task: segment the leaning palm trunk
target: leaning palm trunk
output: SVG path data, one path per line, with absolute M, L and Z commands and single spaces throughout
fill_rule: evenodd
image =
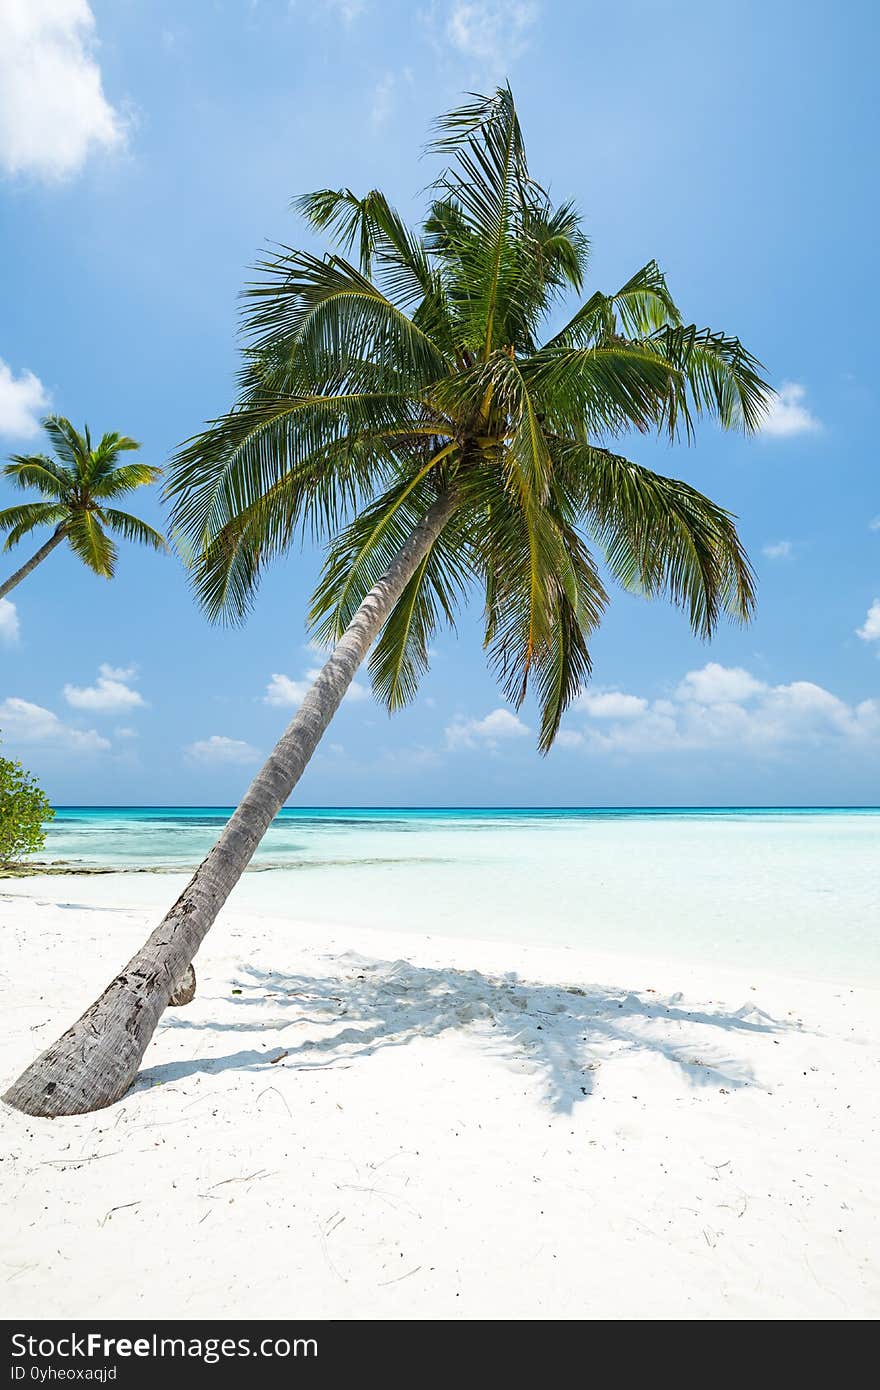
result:
M 0 599 L 2 599 L 34 570 L 64 539 L 64 531 L 60 526 L 53 534 L 48 541 L 41 546 L 30 559 L 9 577 L 0 587 Z
M 431 507 L 363 602 L 293 718 L 215 845 L 173 907 L 140 950 L 82 1017 L 27 1069 L 2 1097 L 9 1104 L 31 1115 L 50 1117 L 93 1111 L 117 1101 L 131 1085 L 162 1012 L 186 980 L 194 956 L 270 824 L 297 783 L 371 645 L 409 581 L 452 513 L 454 502 L 447 493 Z

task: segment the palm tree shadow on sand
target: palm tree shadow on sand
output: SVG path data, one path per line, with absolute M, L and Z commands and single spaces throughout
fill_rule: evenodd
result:
M 782 1033 L 798 1025 L 777 1020 L 748 1003 L 734 1010 L 687 1008 L 680 994 L 666 996 L 647 990 L 637 994 L 599 986 L 578 987 L 529 982 L 513 974 L 491 976 L 480 972 L 420 967 L 405 961 L 372 961 L 349 952 L 335 960 L 337 971 L 323 976 L 287 974 L 249 966 L 240 968 L 234 987 L 241 992 L 221 1001 L 225 1013 L 231 1004 L 237 1017 L 206 1022 L 168 1014 L 163 1028 L 214 1033 L 279 1034 L 278 1045 L 155 1065 L 139 1073 L 135 1091 L 177 1081 L 194 1074 L 239 1070 L 270 1071 L 327 1069 L 364 1060 L 381 1050 L 460 1030 L 514 1071 L 541 1078 L 544 1099 L 553 1112 L 564 1114 L 593 1093 L 597 1067 L 630 1054 L 649 1052 L 673 1065 L 691 1086 L 736 1089 L 757 1083 L 749 1064 L 736 1056 L 731 1044 L 736 1035 Z M 298 1042 L 295 1035 L 302 1028 L 312 1035 Z

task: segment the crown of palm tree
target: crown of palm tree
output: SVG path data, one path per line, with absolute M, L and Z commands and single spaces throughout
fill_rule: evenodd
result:
M 519 705 L 533 681 L 542 710 L 540 747 L 549 749 L 566 706 L 590 675 L 589 642 L 608 600 L 595 554 L 621 585 L 684 607 L 695 633 L 709 638 L 723 614 L 746 621 L 754 605 L 753 576 L 730 513 L 685 483 L 650 471 L 617 453 L 616 440 L 631 430 L 691 438 L 696 417 L 712 412 L 724 427 L 755 431 L 771 395 L 755 360 L 734 337 L 685 323 L 654 260 L 640 269 L 615 293 L 592 292 L 558 332 L 542 332 L 563 295 L 582 291 L 590 248 L 572 203 L 555 206 L 530 173 L 512 94 L 507 86 L 442 118 L 433 148 L 451 160 L 435 185 L 423 228 L 411 232 L 381 193 L 323 190 L 296 201 L 310 225 L 331 233 L 340 252 L 318 257 L 283 246 L 260 263 L 261 280 L 246 291 L 244 364 L 238 403 L 178 453 L 169 483 L 175 535 L 192 566 L 195 591 L 211 616 L 239 620 L 246 614 L 266 564 L 289 549 L 304 528 L 329 542 L 310 616 L 319 636 L 337 638 L 412 530 L 439 496 L 451 494 L 455 508 L 388 618 L 370 659 L 374 691 L 391 710 L 412 698 L 428 662 L 429 639 L 440 622 L 451 623 L 474 583 L 485 595 L 485 646 L 508 698 Z
M 44 500 L 10 507 L 0 511 L 0 531 L 8 532 L 3 550 L 9 550 L 30 533 L 39 527 L 52 527 L 67 540 L 74 553 L 100 577 L 113 577 L 118 550 L 107 531 L 162 551 L 167 548 L 163 536 L 144 521 L 109 504 L 137 488 L 155 482 L 161 474 L 160 468 L 137 462 L 118 464 L 119 454 L 140 448 L 139 442 L 115 432 L 106 432 L 94 448 L 88 425 L 81 434 L 66 418 L 52 415 L 42 423 L 54 447 L 56 458 L 41 455 L 13 455 L 3 469 L 3 475 L 23 490 L 36 490 Z

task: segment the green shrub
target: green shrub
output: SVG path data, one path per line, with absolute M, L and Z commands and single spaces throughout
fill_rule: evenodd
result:
M 0 867 L 8 866 L 18 861 L 25 855 L 41 848 L 45 840 L 44 824 L 53 818 L 54 812 L 46 796 L 35 780 L 19 762 L 0 757 Z

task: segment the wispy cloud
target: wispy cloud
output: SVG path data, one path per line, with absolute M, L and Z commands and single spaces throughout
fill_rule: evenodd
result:
M 351 25 L 363 14 L 367 8 L 366 0 L 320 0 L 320 8 L 326 15 L 340 19 L 346 27 Z M 302 9 L 297 0 L 290 0 L 290 10 Z
M 793 550 L 793 543 L 788 540 L 782 540 L 768 543 L 762 548 L 762 554 L 771 560 L 786 559 L 791 557 Z
M 481 719 L 458 717 L 444 729 L 447 747 L 454 750 L 465 748 L 475 748 L 480 746 L 495 748 L 500 742 L 519 738 L 529 733 L 529 728 L 512 712 L 502 707 L 494 710 Z
M 49 396 L 40 379 L 30 370 L 22 370 L 17 377 L 8 365 L 0 358 L 0 434 L 12 438 L 31 439 L 40 433 L 40 417 L 49 405 Z
M 780 387 L 761 426 L 762 434 L 772 437 L 782 438 L 818 432 L 821 428 L 821 423 L 806 405 L 806 388 L 802 384 L 793 382 L 784 382 Z
M 710 663 L 685 675 L 670 697 L 653 700 L 634 695 L 640 706 L 626 717 L 610 713 L 599 725 L 594 719 L 585 727 L 565 730 L 576 737 L 568 742 L 595 754 L 642 756 L 670 751 L 707 750 L 768 754 L 796 747 L 832 745 L 869 746 L 880 752 L 880 701 L 869 699 L 852 705 L 821 686 L 805 680 L 772 686 L 743 668 Z M 880 604 L 878 600 L 876 637 L 880 637 Z
M 0 641 L 8 645 L 17 644 L 20 634 L 20 625 L 16 606 L 12 601 L 4 598 L 0 602 Z
M 585 740 L 584 735 L 574 730 L 566 729 L 560 729 L 554 742 L 554 747 L 559 748 L 576 748 L 582 746 Z
M 74 752 L 91 752 L 105 750 L 111 747 L 110 741 L 97 733 L 94 729 L 84 731 L 63 723 L 54 712 L 22 698 L 13 696 L 0 702 L 0 725 L 7 740 L 12 743 L 52 745 L 62 750 Z
M 79 687 L 69 683 L 65 684 L 63 691 L 66 702 L 74 708 L 103 713 L 122 713 L 145 706 L 146 702 L 138 691 L 132 688 L 130 683 L 137 675 L 136 667 L 117 668 L 105 663 L 99 667 L 99 676 L 93 686 Z
M 494 77 L 504 76 L 511 64 L 527 49 L 531 30 L 538 19 L 539 5 L 528 0 L 453 0 L 447 11 L 444 28 L 445 36 L 452 48 L 464 56 L 490 66 L 494 71 Z
M 647 706 L 647 701 L 640 697 L 615 690 L 605 690 L 600 689 L 581 693 L 574 706 L 581 709 L 593 718 L 614 718 L 627 719 L 637 717 L 643 713 Z
M 742 667 L 725 667 L 719 663 L 711 662 L 699 669 L 688 673 L 679 684 L 674 697 L 681 702 L 693 702 L 700 705 L 710 705 L 746 701 L 766 688 L 763 683 Z
M 4 0 L 0 7 L 0 169 L 11 175 L 25 173 L 53 181 L 77 173 L 93 149 L 114 149 L 125 143 L 125 127 L 122 118 L 104 96 L 101 72 L 95 57 L 95 18 L 87 0 Z
M 309 669 L 303 679 L 295 679 L 281 673 L 276 673 L 272 675 L 263 698 L 265 703 L 273 706 L 296 708 L 301 704 L 313 682 L 320 673 L 319 668 Z M 353 702 L 367 700 L 370 692 L 367 686 L 357 681 L 353 681 L 346 692 L 345 699 Z
M 857 635 L 864 641 L 880 641 L 880 598 L 875 598 L 869 608 L 863 626 L 856 630 Z
M 247 742 L 215 734 L 204 740 L 194 742 L 184 750 L 189 761 L 205 765 L 242 765 L 251 764 L 259 760 L 260 756 L 259 750 Z
M 869 521 L 869 529 L 872 531 L 880 531 L 880 516 L 878 516 Z
M 392 111 L 395 82 L 394 74 L 389 72 L 384 75 L 376 84 L 373 90 L 370 114 L 370 122 L 374 129 L 378 129 L 385 125 Z
M 412 87 L 414 80 L 413 70 L 407 66 L 398 70 L 386 72 L 373 87 L 370 111 L 370 124 L 377 131 L 385 125 L 402 96 L 405 101 L 407 89 Z

